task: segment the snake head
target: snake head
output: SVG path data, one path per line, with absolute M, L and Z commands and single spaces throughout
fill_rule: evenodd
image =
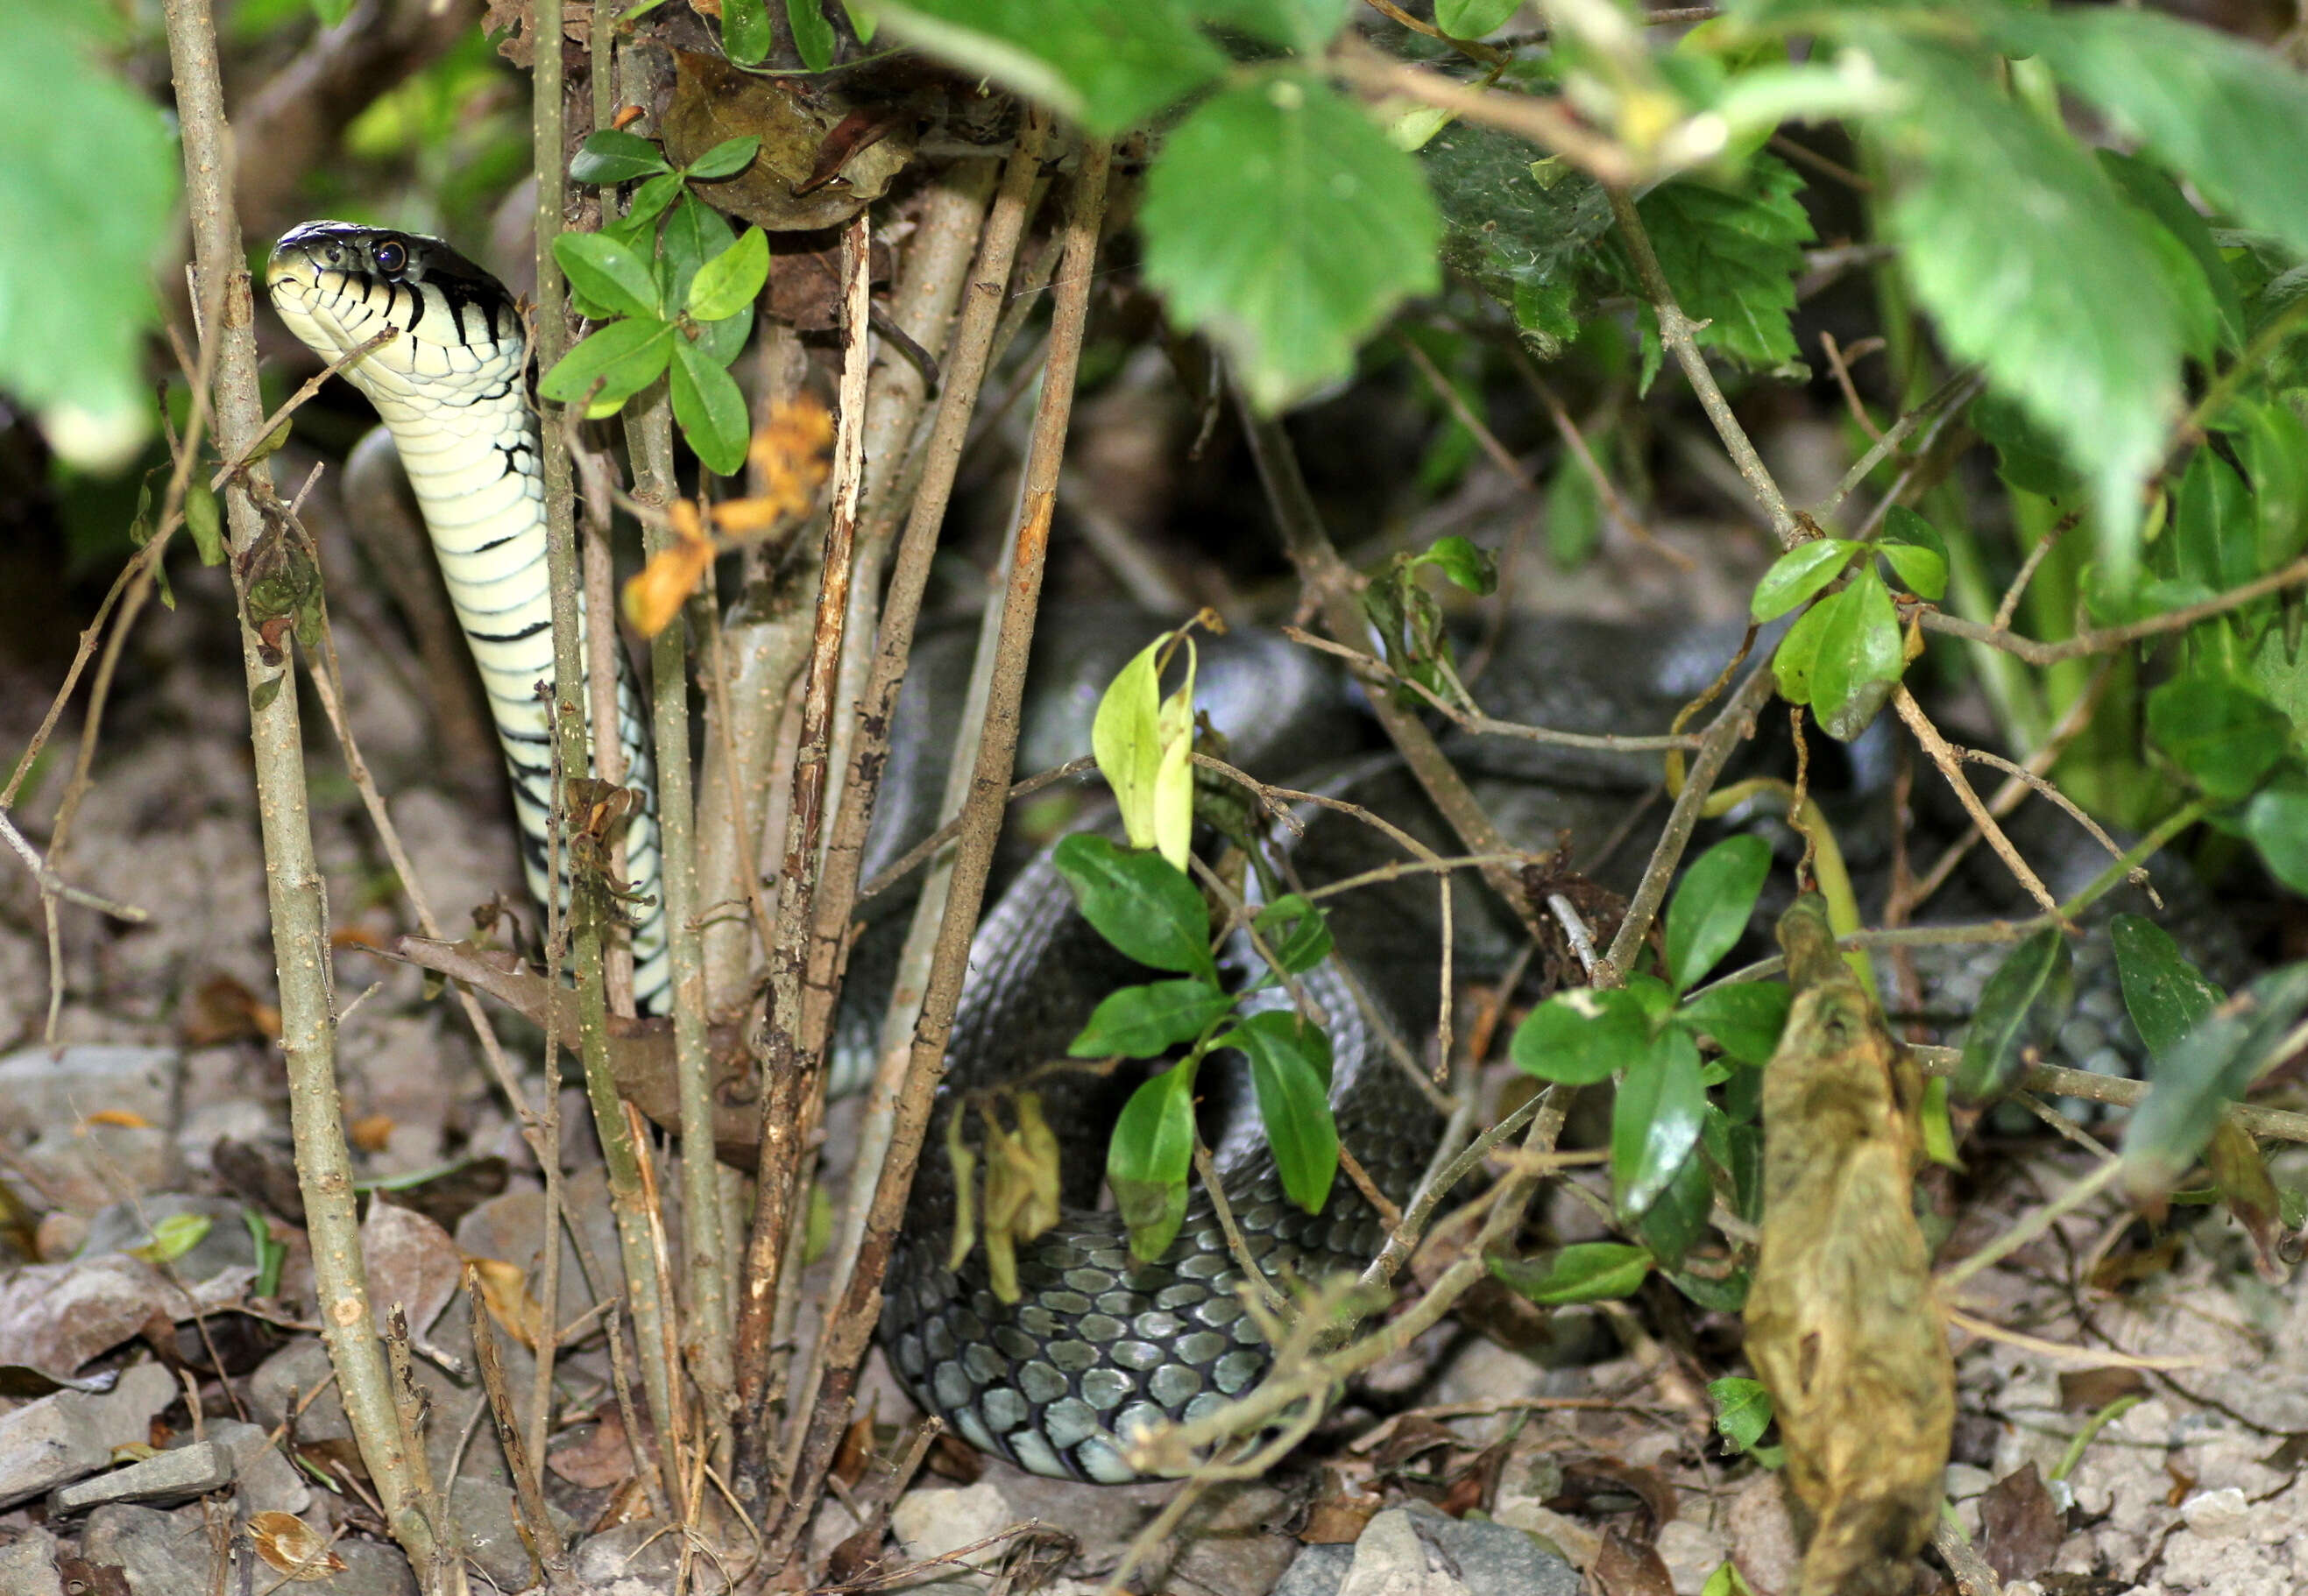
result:
M 346 374 L 376 400 L 409 396 L 413 386 L 508 368 L 518 372 L 525 360 L 526 335 L 519 308 L 499 280 L 438 239 L 359 224 L 323 220 L 304 223 L 283 236 L 271 253 L 265 277 L 274 306 L 290 330 L 325 359 L 336 361 L 392 328 L 394 335 L 347 368 Z

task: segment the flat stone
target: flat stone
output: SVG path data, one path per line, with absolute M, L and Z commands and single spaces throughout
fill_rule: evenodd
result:
M 64 1390 L 0 1416 L 0 1508 L 12 1506 L 108 1467 L 115 1446 L 146 1440 L 151 1418 L 174 1400 L 177 1389 L 172 1377 L 158 1364 L 144 1363 L 125 1369 L 112 1391 L 98 1394 Z
M 1471 1587 L 1462 1579 L 1454 1560 L 1421 1535 L 1408 1511 L 1399 1509 L 1375 1514 L 1356 1543 L 1351 1562 L 1336 1596 L 1472 1596 Z
M 243 1205 L 235 1199 L 174 1192 L 161 1192 L 112 1205 L 94 1215 L 80 1256 L 83 1260 L 146 1247 L 153 1241 L 156 1229 L 170 1220 L 207 1219 L 209 1228 L 191 1248 L 169 1262 L 177 1279 L 192 1288 L 233 1268 L 254 1268 L 257 1262 L 254 1242 L 243 1216 Z
M 230 1454 L 243 1515 L 261 1512 L 304 1513 L 311 1503 L 311 1490 L 295 1465 L 271 1442 L 270 1433 L 261 1426 L 235 1420 L 208 1420 L 206 1426 L 207 1438 Z
M 22 1267 L 0 1285 L 0 1363 L 24 1364 L 56 1376 L 68 1376 L 83 1364 L 136 1334 L 155 1313 L 190 1314 L 190 1302 L 153 1266 L 117 1252 L 108 1256 Z
M 195 1442 L 58 1489 L 49 1495 L 51 1517 L 82 1512 L 108 1502 L 177 1503 L 224 1488 L 235 1480 L 233 1454 L 220 1443 L 211 1440 Z
M 1320 1544 L 1303 1547 L 1273 1592 L 1271 1596 L 1336 1596 L 1355 1558 L 1355 1547 L 1342 1544 Z
M 75 1125 L 99 1110 L 133 1112 L 154 1126 L 169 1124 L 182 1055 L 175 1048 L 78 1043 L 56 1051 L 44 1046 L 23 1049 L 0 1059 L 0 1135 L 37 1136 L 51 1128 Z
M 200 1508 L 170 1513 L 136 1505 L 114 1503 L 100 1506 L 90 1515 L 82 1535 L 82 1558 L 97 1567 L 116 1566 L 123 1570 L 133 1596 L 185 1596 L 210 1590 L 213 1553 Z M 299 1586 L 300 1595 L 319 1586 Z
M 61 1577 L 56 1566 L 56 1539 L 44 1529 L 31 1528 L 19 1532 L 18 1538 L 0 1549 L 0 1596 L 64 1596 Z
M 909 1562 L 919 1562 L 943 1556 L 995 1534 L 1019 1520 L 999 1487 L 982 1479 L 978 1483 L 957 1489 L 916 1489 L 900 1499 L 891 1512 L 891 1524 Z
M 1486 1519 L 1454 1520 L 1423 1502 L 1375 1514 L 1356 1542 L 1354 1560 L 1337 1596 L 1579 1596 L 1585 1585 L 1581 1575 L 1568 1561 L 1518 1529 Z
M 65 1211 L 88 1217 L 126 1197 L 164 1191 L 176 1183 L 182 1171 L 175 1142 L 167 1129 L 158 1125 L 82 1124 L 75 1122 L 51 1128 L 20 1155 L 27 1170 Z
M 520 1535 L 512 1488 L 495 1481 L 463 1477 L 457 1481 L 449 1506 L 466 1557 L 498 1589 L 510 1592 L 527 1590 L 537 1577 L 529 1552 Z M 547 1510 L 565 1541 L 578 1527 L 575 1521 L 548 1505 Z

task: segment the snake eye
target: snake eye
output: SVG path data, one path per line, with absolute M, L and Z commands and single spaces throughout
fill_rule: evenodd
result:
M 399 279 L 405 270 L 408 263 L 408 253 L 405 245 L 397 240 L 387 239 L 376 245 L 374 251 L 374 259 L 378 270 L 389 279 Z

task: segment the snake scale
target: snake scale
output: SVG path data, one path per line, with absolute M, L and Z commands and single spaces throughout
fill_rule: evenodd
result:
M 1132 1479 L 1122 1442 L 1154 1418 L 1193 1419 L 1250 1387 L 1270 1357 L 1236 1290 L 1243 1276 L 1199 1185 L 1178 1237 L 1156 1264 L 1132 1258 L 1117 1215 L 1098 1210 L 1099 1160 L 1068 1159 L 1060 1224 L 1018 1252 L 1020 1302 L 996 1300 L 981 1256 L 946 1268 L 955 1194 L 945 1159 L 925 1158 L 886 1282 L 882 1334 L 894 1369 L 917 1399 L 969 1442 L 1039 1474 L 1108 1482 Z M 547 721 L 537 688 L 553 676 L 539 441 L 520 308 L 495 279 L 437 240 L 343 223 L 310 222 L 281 239 L 267 273 L 272 301 L 288 327 L 327 360 L 340 360 L 390 325 L 398 332 L 343 372 L 373 402 L 398 445 L 482 680 L 511 774 L 529 884 L 545 900 L 551 792 Z M 1404 880 L 1356 891 L 1331 916 L 1339 953 L 1305 980 L 1331 1024 L 1333 1102 L 1344 1143 L 1391 1202 L 1404 1201 L 1433 1154 L 1441 1121 L 1389 1048 L 1434 1032 L 1440 946 L 1433 883 Z M 977 931 L 952 1037 L 933 1146 L 961 1097 L 1060 1056 L 1101 997 L 1147 974 L 1092 933 L 1048 858 L 1020 866 Z M 1502 717 L 1591 732 L 1665 725 L 1727 658 L 1737 632 L 1549 622 L 1510 627 L 1484 696 Z M 1343 1171 L 1319 1216 L 1287 1202 L 1242 1070 L 1220 1056 L 1200 1077 L 1203 1125 L 1248 1251 L 1270 1274 L 1359 1267 L 1382 1241 L 1381 1217 Z M 1335 677 L 1275 637 L 1252 633 L 1205 642 L 1197 695 L 1246 768 L 1299 771 L 1356 746 Z M 1589 840 L 1619 833 L 1657 776 L 1652 758 L 1458 739 L 1448 745 L 1506 833 L 1544 849 L 1562 833 Z M 965 636 L 928 631 L 920 641 L 892 728 L 892 752 L 865 863 L 868 880 L 929 831 L 964 661 Z M 1021 769 L 1046 768 L 1082 752 L 1098 689 L 1150 632 L 1150 622 L 1107 617 L 1038 639 L 1034 674 L 1069 684 L 1054 710 L 1030 705 L 1018 754 Z M 838 1023 L 830 1077 L 833 1090 L 855 1089 L 869 1074 L 900 905 L 868 902 Z M 652 753 L 623 649 L 616 734 L 647 802 L 627 829 L 628 870 L 639 892 L 659 901 Z M 1036 1083 L 1062 1147 L 1095 1147 L 1129 1083 L 1061 1071 Z M 1313 815 L 1289 853 L 1308 883 L 1342 879 L 1399 857 L 1365 827 Z M 2109 1068 L 2108 1045 L 2131 1031 L 2111 981 L 2097 982 L 2062 1043 L 2071 1060 Z M 1399 819 L 1424 809 L 1398 765 L 1366 759 L 1333 773 L 1335 788 Z M 1477 893 L 1457 889 L 1460 968 L 1503 959 L 1512 933 Z M 645 1013 L 661 1009 L 668 991 L 661 910 L 635 925 L 636 996 Z M 2088 873 L 2105 860 L 2040 836 L 2025 843 L 2031 859 L 2066 857 Z M 2190 914 L 2183 938 L 2217 948 L 2235 940 L 2217 914 Z M 1856 751 L 1854 792 L 1882 788 L 1864 745 Z M 1623 889 L 1642 849 L 1596 867 Z

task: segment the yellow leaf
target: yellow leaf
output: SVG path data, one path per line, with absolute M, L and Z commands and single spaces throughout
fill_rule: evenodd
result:
M 297 1582 L 316 1582 L 345 1570 L 347 1565 L 331 1550 L 326 1538 L 295 1514 L 269 1510 L 250 1515 L 247 1525 L 250 1538 L 261 1557 L 273 1569 Z
M 87 1114 L 82 1122 L 83 1127 L 107 1126 L 127 1128 L 151 1128 L 151 1122 L 143 1117 L 131 1111 L 120 1110 L 99 1110 Z
M 1192 834 L 1193 777 L 1190 759 L 1193 737 L 1193 691 L 1197 657 L 1192 639 L 1185 639 L 1186 669 L 1184 684 L 1162 703 L 1158 719 L 1160 758 L 1152 786 L 1152 842 L 1166 859 L 1183 872 L 1186 868 Z
M 831 472 L 827 454 L 834 437 L 833 419 L 823 404 L 812 394 L 804 393 L 790 402 L 774 408 L 769 422 L 753 439 L 748 450 L 749 459 L 760 473 L 762 485 L 757 498 L 782 513 L 798 517 L 808 513 L 817 491 Z
M 1150 643 L 1118 672 L 1101 699 L 1092 726 L 1092 751 L 1100 770 L 1115 794 L 1131 847 L 1142 849 L 1156 846 L 1155 791 L 1162 759 L 1162 710 L 1158 675 L 1158 653 L 1170 634 L 1166 633 Z
M 676 501 L 670 512 L 677 539 L 651 556 L 643 571 L 624 583 L 621 605 L 627 622 L 644 636 L 653 637 L 670 622 L 702 581 L 714 559 L 714 548 L 700 526 L 695 507 L 687 501 Z
M 467 1256 L 464 1266 L 478 1282 L 483 1300 L 493 1319 L 522 1345 L 534 1349 L 542 1334 L 545 1322 L 545 1309 L 527 1289 L 525 1271 L 506 1261 Z

